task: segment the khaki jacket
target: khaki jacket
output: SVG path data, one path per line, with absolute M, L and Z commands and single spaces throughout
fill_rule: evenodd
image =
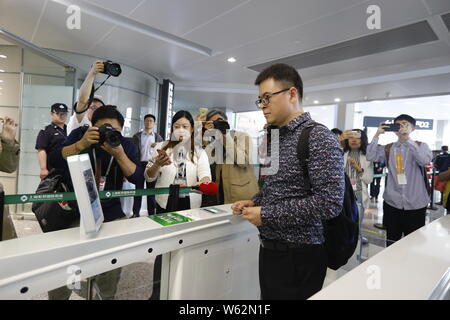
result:
M 0 142 L 0 171 L 8 173 L 14 172 L 17 168 L 19 160 L 19 156 L 20 146 L 16 140 L 13 146 Z M 7 240 L 11 239 L 16 238 L 13 223 L 9 214 L 8 206 L 4 206 L 3 223 L 3 239 L 0 240 Z M 2 183 L 0 181 L 0 192 L 4 192 Z
M 17 168 L 19 160 L 19 155 L 20 147 L 17 141 L 15 141 L 14 145 L 10 145 L 6 144 L 3 142 L 1 142 L 0 147 L 0 171 L 8 173 L 10 173 L 14 172 Z
M 222 175 L 223 182 L 224 200 L 226 205 L 227 204 L 242 200 L 250 200 L 259 190 L 257 179 L 254 172 L 254 167 L 252 164 L 252 146 L 251 137 L 245 133 L 236 131 L 235 130 L 233 136 L 234 144 L 234 155 L 230 158 L 234 159 L 234 164 L 216 164 L 216 170 L 215 175 L 217 184 L 220 184 L 220 178 Z M 231 138 L 228 132 L 229 139 Z M 226 157 L 224 153 L 224 158 Z

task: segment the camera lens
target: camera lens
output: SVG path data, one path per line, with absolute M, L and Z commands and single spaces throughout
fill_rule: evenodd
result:
M 121 67 L 119 64 L 111 62 L 112 61 L 107 61 L 105 62 L 104 63 L 104 73 L 114 77 L 118 77 L 121 73 L 122 72 Z
M 121 143 L 121 136 L 120 132 L 119 132 L 114 129 L 111 129 L 114 131 L 108 131 L 106 135 L 106 142 L 113 147 L 116 147 L 120 145 Z

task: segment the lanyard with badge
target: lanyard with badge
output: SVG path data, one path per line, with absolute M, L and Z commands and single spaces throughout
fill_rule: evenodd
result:
M 397 152 L 398 148 L 397 146 L 395 149 L 395 164 L 397 175 L 397 183 L 400 185 L 406 185 L 407 183 L 406 175 L 405 173 L 405 169 L 403 166 L 403 156 L 402 154 Z M 405 154 L 405 158 L 406 160 L 407 156 L 408 149 Z
M 100 176 L 98 188 L 99 191 L 104 191 L 106 183 L 106 180 L 112 165 L 114 159 L 111 155 L 111 158 L 106 172 L 104 176 Z M 97 176 L 97 163 L 96 152 L 94 149 L 93 154 L 94 161 L 96 174 Z M 101 172 L 99 174 L 101 175 Z M 101 168 L 99 169 L 101 170 Z

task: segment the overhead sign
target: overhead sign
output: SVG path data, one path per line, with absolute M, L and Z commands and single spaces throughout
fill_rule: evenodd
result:
M 363 127 L 378 127 L 380 123 L 392 124 L 393 123 L 395 118 L 383 117 L 374 117 L 366 116 L 368 117 L 364 117 Z M 433 121 L 435 120 L 429 119 L 416 119 L 416 129 L 419 130 L 433 130 Z

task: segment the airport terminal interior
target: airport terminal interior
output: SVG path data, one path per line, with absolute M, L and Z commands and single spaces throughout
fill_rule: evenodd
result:
M 326 267 L 322 286 L 299 299 L 352 300 L 450 300 L 450 218 L 447 214 L 450 173 L 450 0 L 127 0 L 0 0 L 0 189 L 1 217 L 0 234 L 0 300 L 61 300 L 270 300 L 261 280 L 272 276 L 262 273 L 262 250 L 270 250 L 264 239 L 269 234 L 284 238 L 268 240 L 274 252 L 287 243 L 291 236 L 309 240 L 316 224 L 318 215 L 327 213 L 335 191 L 347 200 L 347 191 L 356 197 L 349 208 L 360 213 L 352 222 L 356 231 L 351 252 L 337 268 Z M 314 145 L 321 150 L 326 145 L 335 152 L 309 155 L 340 174 L 335 190 L 328 191 L 336 174 L 309 169 L 312 194 L 328 193 L 309 201 L 303 176 L 291 167 L 299 164 L 297 155 L 283 156 L 295 146 L 282 137 L 302 124 L 277 121 L 285 111 L 276 111 L 277 102 L 283 99 L 302 109 L 294 122 L 308 114 L 312 120 L 328 128 L 321 129 L 328 138 Z M 239 163 L 239 154 L 229 163 L 215 164 L 207 146 L 217 140 L 202 137 L 211 128 L 226 139 L 223 151 L 244 152 L 245 164 Z M 165 154 L 188 136 L 195 140 L 196 162 Z M 247 209 L 236 215 L 238 201 L 249 200 L 257 193 L 262 227 L 244 215 Z M 302 79 L 302 94 L 283 72 L 256 82 L 257 78 L 275 65 L 296 70 Z M 115 120 L 100 128 L 98 136 L 109 144 L 107 148 L 86 139 L 96 121 Z M 393 229 L 420 214 L 425 222 L 396 236 Z M 267 173 L 268 161 L 276 144 L 280 149 L 279 173 Z M 53 169 L 60 169 L 60 178 L 69 177 L 67 185 L 56 181 L 50 190 Z M 274 79 L 279 90 L 262 90 L 269 79 Z M 297 202 L 294 190 L 311 203 Z M 118 133 L 119 147 L 114 148 L 114 133 Z M 274 132 L 281 134 L 280 142 L 274 143 Z M 79 218 L 67 218 L 75 209 Z M 291 159 L 286 173 L 285 159 Z M 121 212 L 113 216 L 113 206 Z M 409 279 L 418 279 L 413 287 Z

